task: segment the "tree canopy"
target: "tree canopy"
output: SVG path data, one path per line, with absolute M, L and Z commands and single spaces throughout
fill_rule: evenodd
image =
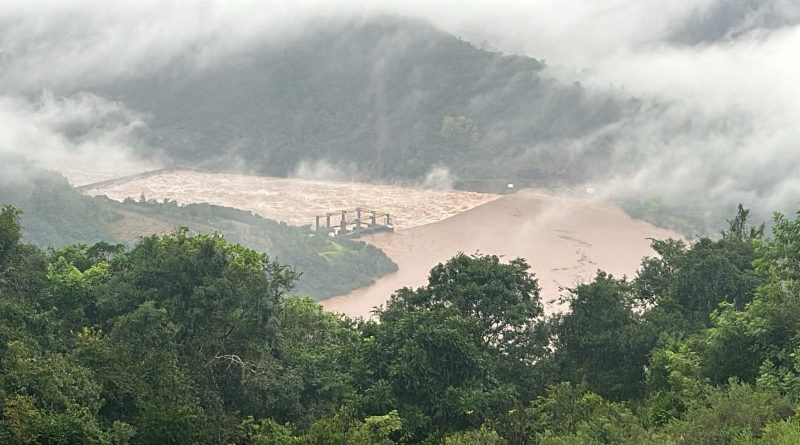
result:
M 324 311 L 314 300 L 291 295 L 296 272 L 272 258 L 215 235 L 197 235 L 185 230 L 144 238 L 132 247 L 106 243 L 70 245 L 44 251 L 22 241 L 19 209 L 7 206 L 0 211 L 0 442 L 12 444 L 376 444 L 518 445 L 537 444 L 789 444 L 800 439 L 800 421 L 794 412 L 800 397 L 800 311 L 799 296 L 800 219 L 777 215 L 770 234 L 750 225 L 743 208 L 718 238 L 686 243 L 668 240 L 652 242 L 659 257 L 645 258 L 639 273 L 630 280 L 599 271 L 593 280 L 563 291 L 569 311 L 545 315 L 537 281 L 525 260 L 460 254 L 432 269 L 426 286 L 397 290 L 371 320 L 354 320 Z

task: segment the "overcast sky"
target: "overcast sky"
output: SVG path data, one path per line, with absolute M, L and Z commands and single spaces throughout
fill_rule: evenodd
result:
M 128 143 L 127 132 L 141 123 L 135 114 L 122 109 L 109 120 L 107 109 L 115 107 L 97 98 L 41 96 L 44 91 L 71 90 L 153 72 L 180 57 L 199 69 L 218 63 L 230 53 L 312 31 L 327 19 L 393 14 L 420 18 L 476 44 L 547 60 L 547 75 L 602 88 L 612 87 L 639 98 L 656 97 L 670 108 L 647 111 L 621 127 L 627 136 L 619 150 L 646 150 L 649 161 L 636 175 L 620 176 L 604 186 L 616 193 L 640 189 L 656 195 L 709 194 L 712 199 L 740 200 L 774 208 L 797 207 L 800 182 L 800 0 L 657 0 L 399 1 L 374 0 L 370 2 L 325 0 L 257 1 L 199 1 L 139 0 L 126 2 L 5 0 L 0 1 L 0 140 L 0 150 L 39 152 L 89 150 L 100 142 L 121 147 Z M 59 134 L 59 125 L 66 119 L 108 119 L 96 141 L 70 141 Z

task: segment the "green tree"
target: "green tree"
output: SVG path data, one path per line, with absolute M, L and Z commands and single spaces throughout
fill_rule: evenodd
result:
M 22 212 L 20 210 L 8 205 L 4 205 L 0 211 L 0 267 L 3 267 L 14 249 L 18 244 L 22 235 L 21 227 L 19 219 Z
M 797 247 L 800 219 L 788 220 L 777 214 L 772 238 L 755 241 L 755 271 L 761 283 L 752 300 L 741 308 L 732 302 L 722 302 L 717 310 L 710 314 L 710 326 L 681 341 L 671 343 L 653 352 L 648 375 L 652 412 L 661 421 L 678 415 L 708 392 L 708 384 L 725 385 L 733 377 L 747 384 L 758 384 L 761 390 L 778 394 L 800 395 L 797 364 L 794 353 L 800 346 L 797 328 L 800 324 L 800 302 L 798 298 L 797 275 L 793 269 L 792 257 L 800 257 Z M 753 229 L 742 229 L 743 223 L 733 221 L 731 230 L 726 236 L 736 238 L 749 238 Z M 747 215 L 740 212 L 739 222 Z
M 659 326 L 660 330 L 677 334 L 696 331 L 710 324 L 710 314 L 722 303 L 730 303 L 740 310 L 752 299 L 761 280 L 753 265 L 756 255 L 755 249 L 763 234 L 764 226 L 754 227 L 748 224 L 749 212 L 740 205 L 737 214 L 729 223 L 729 230 L 721 232 L 721 239 L 702 238 L 688 247 L 683 241 L 669 240 L 654 240 L 651 245 L 659 257 L 644 259 L 635 281 L 637 296 L 650 306 L 658 306 L 651 316 L 653 322 L 657 317 L 670 320 L 668 324 Z M 675 316 L 664 316 L 664 312 Z
M 430 273 L 427 286 L 414 290 L 405 287 L 391 297 L 386 308 L 378 313 L 382 322 L 389 322 L 410 312 L 429 311 L 452 309 L 454 313 L 469 320 L 478 330 L 485 346 L 490 349 L 519 358 L 534 357 L 542 353 L 542 338 L 539 329 L 543 310 L 538 282 L 529 271 L 529 266 L 523 259 L 517 258 L 506 264 L 501 263 L 499 257 L 491 255 L 477 255 L 469 256 L 462 253 L 433 268 Z
M 577 286 L 568 295 L 569 311 L 553 317 L 551 331 L 555 351 L 553 360 L 557 363 L 558 374 L 556 378 L 576 383 L 587 382 L 589 389 L 613 400 L 624 400 L 641 397 L 644 393 L 645 367 L 648 353 L 655 344 L 655 336 L 644 322 L 636 306 L 630 283 L 599 271 L 593 282 Z
M 703 374 L 701 358 L 694 343 L 699 338 L 693 338 L 687 341 L 670 340 L 664 346 L 654 349 L 650 353 L 650 362 L 647 368 L 646 376 L 647 390 L 647 408 L 642 414 L 651 424 L 662 425 L 674 418 L 680 417 L 694 400 L 706 397 L 711 388 L 710 382 Z
M 391 437 L 401 430 L 402 420 L 396 410 L 383 415 L 366 417 L 362 422 L 354 419 L 343 411 L 334 416 L 321 419 L 312 425 L 309 432 L 298 439 L 296 443 L 304 445 L 391 445 L 396 443 Z
M 109 434 L 102 424 L 98 414 L 102 404 L 100 388 L 94 379 L 92 370 L 80 365 L 67 355 L 42 350 L 26 341 L 14 341 L 7 345 L 8 349 L 0 361 L 0 387 L 3 397 L 2 417 L 0 421 L 0 439 L 4 434 L 13 443 L 38 443 L 71 444 L 75 443 L 102 444 L 109 443 Z
M 538 286 L 523 260 L 513 260 L 507 264 L 502 264 L 497 256 L 469 256 L 461 254 L 432 269 L 428 285 L 416 290 L 402 289 L 392 296 L 386 308 L 377 312 L 380 322 L 364 326 L 366 363 L 370 372 L 368 378 L 377 384 L 387 383 L 393 406 L 397 406 L 405 420 L 404 429 L 414 437 L 421 438 L 436 431 L 443 432 L 479 426 L 489 418 L 512 407 L 518 385 L 534 386 L 542 383 L 520 381 L 534 361 L 544 354 L 546 340 L 541 331 L 541 305 Z
M 449 435 L 443 439 L 443 445 L 506 445 L 507 443 L 499 434 L 492 429 L 485 427 L 481 427 L 480 429 L 470 430 Z
M 35 300 L 46 285 L 46 262 L 43 254 L 36 247 L 21 243 L 22 228 L 20 222 L 21 211 L 11 206 L 7 205 L 0 210 L 0 286 L 9 296 L 30 301 Z
M 676 420 L 667 425 L 665 431 L 672 436 L 676 443 L 682 443 L 702 445 L 721 445 L 762 436 L 764 428 L 769 422 L 783 420 L 792 415 L 792 405 L 779 394 L 754 390 L 751 386 L 732 380 L 726 388 L 714 390 L 708 397 L 693 400 L 684 418 Z
M 800 258 L 800 216 L 793 220 L 787 220 L 781 215 L 776 215 L 772 238 L 756 243 L 755 271 L 763 280 L 753 300 L 742 309 L 731 303 L 723 303 L 717 312 L 712 313 L 710 327 L 697 335 L 699 340 L 691 343 L 700 355 L 703 374 L 719 385 L 724 383 L 731 377 L 736 377 L 747 383 L 754 383 L 764 365 L 770 368 L 782 369 L 788 373 L 793 373 L 794 364 L 791 355 L 800 345 L 800 298 L 800 288 L 798 284 L 800 277 L 800 268 L 796 267 L 794 258 Z
M 309 425 L 315 419 L 334 414 L 340 407 L 355 400 L 357 383 L 355 369 L 360 366 L 358 362 L 362 345 L 361 338 L 349 320 L 323 310 L 322 306 L 309 298 L 287 298 L 270 323 L 277 334 L 271 342 L 272 353 L 281 360 L 281 371 L 275 387 L 261 390 L 266 394 L 271 393 L 274 401 L 270 412 L 274 417 Z
M 624 405 L 608 401 L 599 395 L 587 390 L 585 386 L 576 386 L 566 383 L 552 386 L 546 395 L 539 398 L 525 411 L 537 440 L 525 443 L 559 444 L 578 443 L 584 444 L 657 443 L 660 439 L 646 432 L 639 419 Z
M 771 422 L 764 427 L 761 437 L 752 437 L 750 434 L 743 437 L 738 437 L 732 442 L 736 445 L 792 445 L 800 443 L 800 421 L 799 423 L 796 416 L 791 419 L 782 421 Z

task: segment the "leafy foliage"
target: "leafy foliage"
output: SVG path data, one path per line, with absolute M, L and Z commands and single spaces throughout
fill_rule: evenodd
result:
M 574 382 L 585 381 L 591 390 L 614 400 L 627 400 L 642 395 L 644 388 L 644 369 L 647 362 L 647 353 L 656 344 L 654 336 L 635 307 L 629 284 L 624 280 L 618 280 L 600 271 L 592 283 L 581 285 L 570 291 L 569 303 L 570 311 L 554 317 L 552 321 L 552 333 L 555 350 L 554 359 L 559 367 L 559 375 Z
M 653 242 L 661 257 L 644 259 L 641 271 L 633 280 L 619 279 L 600 271 L 594 280 L 567 291 L 570 312 L 544 316 L 537 282 L 523 259 L 504 262 L 492 255 L 458 255 L 432 270 L 426 287 L 398 290 L 372 320 L 351 320 L 324 311 L 313 300 L 286 296 L 298 274 L 290 268 L 218 235 L 193 235 L 187 230 L 143 238 L 130 249 L 115 244 L 75 245 L 42 251 L 21 241 L 20 211 L 7 206 L 0 216 L 0 442 L 12 444 L 145 444 L 158 443 L 257 444 L 416 444 L 535 445 L 544 444 L 794 444 L 800 436 L 795 408 L 800 400 L 800 312 L 796 258 L 800 258 L 800 220 L 777 215 L 772 235 L 765 237 L 759 227 L 751 227 L 743 208 L 718 240 L 702 239 L 690 245 L 673 241 Z

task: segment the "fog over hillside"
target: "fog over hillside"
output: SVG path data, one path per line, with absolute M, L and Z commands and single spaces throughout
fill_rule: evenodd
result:
M 0 444 L 419 445 L 645 444 L 740 445 L 800 444 L 800 0 L 0 0 Z
M 421 181 L 432 167 L 449 169 L 457 186 L 489 189 L 509 181 L 556 187 L 591 187 L 607 197 L 644 203 L 638 207 L 689 208 L 696 219 L 717 220 L 729 216 L 737 201 L 752 207 L 762 219 L 775 209 L 791 211 L 797 207 L 800 134 L 796 124 L 800 118 L 800 63 L 794 53 L 800 46 L 800 4 L 790 0 L 735 0 L 629 1 L 550 0 L 535 2 L 371 2 L 367 7 L 351 1 L 249 2 L 129 2 L 110 6 L 103 2 L 28 2 L 0 7 L 0 149 L 50 161 L 66 157 L 77 163 L 104 161 L 114 166 L 135 162 L 176 163 L 282 175 L 323 173 L 371 181 Z

